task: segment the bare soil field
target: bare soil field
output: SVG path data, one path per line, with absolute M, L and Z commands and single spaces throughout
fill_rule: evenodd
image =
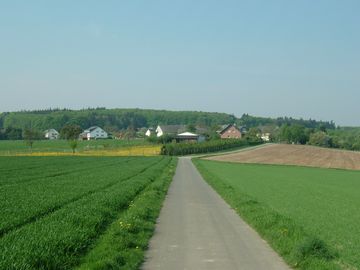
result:
M 360 152 L 332 149 L 301 145 L 272 144 L 262 147 L 224 155 L 209 157 L 205 159 L 212 160 L 243 163 L 277 164 L 290 165 L 306 166 L 328 168 L 334 168 L 356 170 L 360 170 Z

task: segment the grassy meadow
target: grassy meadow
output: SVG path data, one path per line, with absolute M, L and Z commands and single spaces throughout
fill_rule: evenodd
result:
M 354 171 L 273 165 L 239 164 L 202 160 L 196 159 L 194 162 L 204 177 L 235 210 L 269 242 L 271 246 L 281 254 L 290 266 L 301 269 L 360 269 L 360 225 L 360 171 Z
M 137 269 L 141 263 L 163 200 L 175 169 L 176 159 L 165 157 L 78 157 L 0 157 L 0 244 L 0 269 L 106 269 Z

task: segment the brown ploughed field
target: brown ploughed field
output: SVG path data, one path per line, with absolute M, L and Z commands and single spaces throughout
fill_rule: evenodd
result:
M 343 169 L 360 170 L 360 152 L 355 152 L 343 150 L 331 149 L 317 147 L 304 145 L 271 144 L 258 148 L 222 155 L 209 157 L 205 159 L 232 162 L 247 163 L 276 164 L 306 166 L 328 168 L 336 168 Z

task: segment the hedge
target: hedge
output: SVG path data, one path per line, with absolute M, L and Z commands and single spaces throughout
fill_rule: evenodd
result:
M 164 155 L 169 155 L 171 156 L 186 155 L 204 153 L 215 152 L 233 148 L 236 148 L 244 146 L 249 146 L 261 144 L 261 142 L 257 141 L 251 141 L 240 139 L 228 139 L 224 140 L 216 140 L 198 143 L 171 143 L 162 145 L 161 154 Z

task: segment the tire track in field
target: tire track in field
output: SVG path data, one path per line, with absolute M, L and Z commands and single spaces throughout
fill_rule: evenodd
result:
M 142 174 L 150 168 L 155 165 L 163 161 L 165 159 L 163 158 L 142 169 L 138 172 L 133 175 L 127 177 L 123 179 L 118 180 L 111 182 L 106 185 L 94 190 L 91 190 L 79 196 L 73 198 L 65 202 L 60 205 L 56 205 L 45 210 L 33 216 L 26 219 L 22 222 L 12 226 L 10 226 L 0 229 L 0 239 L 9 233 L 19 229 L 31 223 L 35 222 L 52 214 L 68 205 L 76 202 L 86 197 L 106 189 L 112 187 L 120 182 L 124 182 L 136 177 Z

